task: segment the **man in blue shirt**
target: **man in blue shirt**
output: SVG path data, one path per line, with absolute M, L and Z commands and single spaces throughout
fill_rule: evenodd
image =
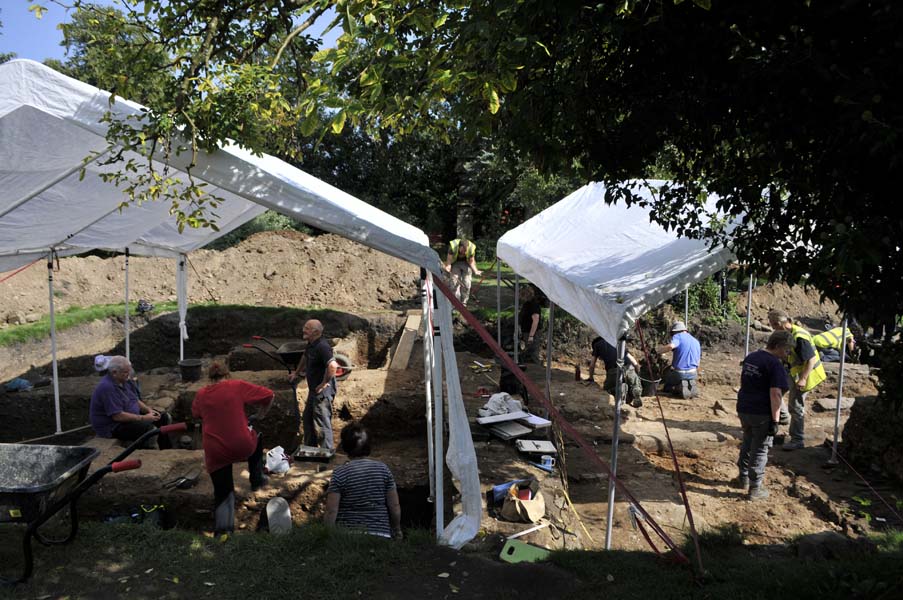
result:
M 670 343 L 661 345 L 658 350 L 661 354 L 672 353 L 671 370 L 665 374 L 663 382 L 663 390 L 667 393 L 671 393 L 686 399 L 698 397 L 698 388 L 697 384 L 698 368 L 701 356 L 701 348 L 698 340 L 688 333 L 686 325 L 680 321 L 676 321 L 671 328 L 672 337 Z
M 764 487 L 764 476 L 769 449 L 778 430 L 783 394 L 789 389 L 789 379 L 783 364 L 789 354 L 792 344 L 791 332 L 782 330 L 772 333 L 768 340 L 766 349 L 750 353 L 742 363 L 741 384 L 738 394 L 737 409 L 743 433 L 738 462 L 739 476 L 733 483 L 740 489 L 749 488 L 748 498 L 753 501 L 768 497 L 768 492 Z

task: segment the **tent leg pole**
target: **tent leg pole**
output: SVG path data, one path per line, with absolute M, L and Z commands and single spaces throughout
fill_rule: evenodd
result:
M 832 454 L 828 464 L 837 464 L 840 416 L 844 378 L 845 361 L 847 342 L 847 319 L 844 318 L 842 326 L 839 376 L 838 385 L 838 393 L 835 413 L 833 442 L 832 447 Z
M 441 344 L 436 344 L 435 336 L 432 343 L 432 357 L 433 363 L 432 368 L 434 399 L 434 439 L 435 493 L 436 535 L 437 540 L 441 539 L 444 532 L 444 435 L 444 421 L 443 417 L 444 405 L 444 395 L 442 391 L 442 380 L 443 376 Z M 428 283 L 433 300 L 433 309 L 434 313 L 439 310 L 438 299 L 429 274 Z M 444 333 L 435 329 L 429 335 L 437 336 Z
M 130 255 L 128 246 L 125 250 L 125 302 L 124 327 L 125 331 L 125 356 L 130 362 L 130 328 L 129 285 L 129 259 Z
M 513 358 L 515 363 L 518 363 L 519 359 L 519 345 L 520 341 L 519 334 L 519 296 L 520 288 L 519 275 L 515 272 L 514 297 L 514 308 L 513 339 Z
M 47 268 L 48 272 L 49 310 L 51 342 L 52 370 L 55 414 L 56 434 L 62 433 L 58 373 L 57 346 L 56 340 L 55 317 L 54 287 L 53 282 L 53 258 L 54 254 L 52 251 L 48 256 Z
M 622 380 L 624 376 L 624 365 L 626 358 L 626 340 L 622 338 L 618 343 L 617 349 L 618 355 L 618 371 L 615 390 L 615 400 L 610 467 L 612 476 L 617 476 L 617 466 L 620 419 L 620 411 L 623 400 L 625 386 Z M 607 513 L 605 541 L 604 549 L 611 550 L 611 543 L 615 497 L 615 487 L 613 481 L 609 477 Z
M 182 254 L 178 257 L 177 266 L 177 294 L 179 318 L 179 361 L 184 360 L 184 340 L 186 336 L 185 322 L 187 309 L 187 285 L 186 272 L 185 268 L 187 259 L 186 255 Z
M 496 295 L 497 305 L 497 342 L 500 347 L 502 346 L 501 321 L 501 262 L 496 256 L 496 271 L 497 285 L 496 289 L 497 291 Z
M 689 287 L 685 291 L 685 317 L 684 322 L 689 328 Z
M 554 318 L 555 308 L 555 304 L 550 301 L 549 306 L 549 314 L 547 330 L 546 366 L 545 373 L 546 396 L 550 406 L 552 402 L 551 387 L 551 359 L 553 347 Z M 548 410 L 545 410 L 544 418 L 549 418 Z
M 746 328 L 744 355 L 746 357 L 749 353 L 750 330 L 751 318 L 751 305 L 754 280 L 754 274 L 750 274 L 749 278 L 748 287 L 747 307 Z
M 432 368 L 431 364 L 432 346 L 432 322 L 431 313 L 429 308 L 430 298 L 427 292 L 427 281 L 425 269 L 421 269 L 422 322 L 424 335 L 423 335 L 424 378 L 426 402 L 425 411 L 427 426 L 427 436 L 430 497 L 431 502 L 435 502 L 435 466 L 433 420 L 432 381 Z

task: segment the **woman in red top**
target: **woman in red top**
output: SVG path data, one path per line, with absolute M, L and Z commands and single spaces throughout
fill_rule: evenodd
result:
M 214 486 L 215 502 L 215 530 L 217 534 L 230 533 L 234 528 L 234 486 L 232 470 L 232 463 L 248 460 L 251 488 L 255 491 L 264 485 L 262 437 L 248 423 L 244 407 L 245 403 L 258 405 L 257 420 L 265 415 L 274 398 L 274 392 L 268 388 L 252 384 L 246 381 L 229 379 L 229 369 L 221 363 L 213 362 L 208 369 L 208 376 L 212 383 L 198 391 L 192 405 L 192 415 L 203 420 L 203 445 L 205 456 L 205 465 Z

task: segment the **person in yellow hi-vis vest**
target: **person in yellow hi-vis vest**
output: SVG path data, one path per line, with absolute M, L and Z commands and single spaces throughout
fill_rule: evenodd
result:
M 457 298 L 466 306 L 469 298 L 472 280 L 472 275 L 481 276 L 482 272 L 476 266 L 475 259 L 476 245 L 463 236 L 450 242 L 445 269 L 450 275 L 450 282 L 452 290 Z
M 812 336 L 813 343 L 819 354 L 822 362 L 840 362 L 840 354 L 843 344 L 841 339 L 843 334 L 843 327 L 836 327 Z M 853 334 L 848 327 L 846 339 L 847 343 L 846 353 L 848 361 L 855 348 L 855 343 Z
M 804 433 L 805 401 L 808 393 L 826 379 L 826 374 L 814 345 L 811 334 L 803 327 L 794 323 L 788 313 L 782 310 L 773 309 L 768 312 L 769 323 L 775 331 L 785 330 L 790 332 L 793 339 L 793 345 L 787 360 L 791 381 L 788 398 L 790 417 L 790 439 L 783 444 L 783 450 L 804 449 Z M 783 423 L 786 417 L 783 413 L 781 420 Z

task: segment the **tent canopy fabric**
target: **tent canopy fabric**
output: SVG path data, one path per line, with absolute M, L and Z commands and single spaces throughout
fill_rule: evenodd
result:
M 97 175 L 106 169 L 117 168 L 103 165 L 103 158 L 111 152 L 105 137 L 107 126 L 101 119 L 109 109 L 119 118 L 142 118 L 142 107 L 119 98 L 110 106 L 110 94 L 62 75 L 38 63 L 26 59 L 0 64 L 0 272 L 13 269 L 54 252 L 63 257 L 96 249 L 121 250 L 128 248 L 132 254 L 177 257 L 206 244 L 270 208 L 299 221 L 343 236 L 436 273 L 441 273 L 442 264 L 424 232 L 271 156 L 257 156 L 235 145 L 200 154 L 191 173 L 197 183 L 206 183 L 208 192 L 224 201 L 215 209 L 219 231 L 187 228 L 180 233 L 167 201 L 120 209 L 124 193 Z M 440 354 L 445 363 L 449 419 L 449 441 L 446 462 L 454 478 L 460 483 L 463 509 L 442 532 L 442 541 L 459 548 L 479 530 L 481 504 L 476 458 L 461 394 L 453 348 L 450 304 L 442 298 L 438 303 L 439 323 L 447 348 Z M 171 174 L 184 173 L 191 157 L 187 152 L 154 166 Z M 179 297 L 180 328 L 185 336 L 185 273 L 180 259 Z M 54 376 L 58 432 L 60 428 L 57 382 Z M 91 152 L 100 153 L 99 160 L 84 162 Z
M 269 155 L 256 156 L 238 146 L 227 146 L 212 154 L 201 154 L 191 174 L 197 182 L 206 182 L 209 193 L 224 200 L 215 211 L 219 230 L 187 228 L 180 234 L 168 202 L 152 202 L 119 210 L 124 192 L 99 178 L 99 173 L 115 168 L 101 164 L 110 151 L 105 137 L 107 126 L 100 118 L 110 109 L 120 118 L 143 115 L 140 105 L 117 98 L 111 107 L 108 93 L 65 76 L 41 64 L 27 60 L 16 60 L 0 65 L 0 273 L 24 265 L 54 249 L 61 257 L 96 249 L 121 250 L 128 247 L 133 254 L 175 257 L 203 246 L 270 208 L 316 227 L 339 234 L 438 273 L 442 264 L 422 231 L 363 202 Z M 190 158 L 189 152 L 154 165 L 158 170 L 184 171 Z M 85 158 L 93 151 L 102 155 L 85 165 Z M 79 177 L 83 165 L 88 173 Z
M 705 241 L 681 238 L 651 221 L 649 208 L 637 206 L 609 205 L 605 203 L 605 185 L 592 182 L 502 236 L 497 243 L 497 256 L 536 285 L 556 304 L 588 325 L 613 345 L 627 332 L 638 317 L 693 284 L 718 271 L 734 258 L 727 248 L 711 250 Z M 634 192 L 650 200 L 664 181 L 646 181 L 633 183 Z M 717 197 L 711 196 L 704 207 L 714 213 Z

